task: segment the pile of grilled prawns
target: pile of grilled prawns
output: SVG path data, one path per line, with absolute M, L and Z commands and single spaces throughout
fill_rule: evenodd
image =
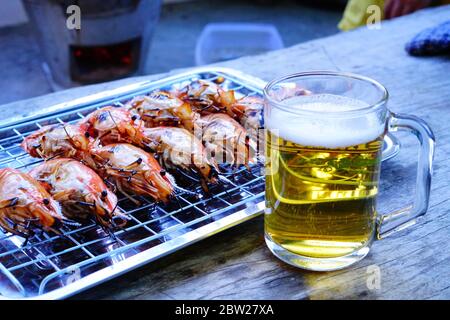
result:
M 257 148 L 256 137 L 261 121 L 263 104 L 261 98 L 254 96 L 240 96 L 232 90 L 223 90 L 218 83 L 198 80 L 180 89 L 168 91 L 157 90 L 143 96 L 137 96 L 120 107 L 106 106 L 89 114 L 76 124 L 61 124 L 46 126 L 27 136 L 20 146 L 33 157 L 46 159 L 27 173 L 10 168 L 0 169 L 0 226 L 6 231 L 27 238 L 35 234 L 35 229 L 57 232 L 63 224 L 77 224 L 93 219 L 104 228 L 110 230 L 124 225 L 128 217 L 118 209 L 116 191 L 120 192 L 134 201 L 130 194 L 149 196 L 156 201 L 168 202 L 181 188 L 177 186 L 174 176 L 179 173 L 198 180 L 206 192 L 209 184 L 217 184 L 221 177 L 218 164 L 226 163 L 235 167 L 255 162 Z

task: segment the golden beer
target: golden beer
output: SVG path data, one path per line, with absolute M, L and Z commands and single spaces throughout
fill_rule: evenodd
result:
M 312 71 L 283 76 L 268 83 L 264 89 L 265 164 L 266 174 L 265 241 L 271 252 L 281 260 L 297 267 L 317 271 L 327 271 L 341 269 L 359 261 L 367 255 L 374 239 L 380 239 L 405 228 L 426 212 L 428 206 L 434 149 L 434 136 L 430 128 L 421 120 L 413 116 L 394 114 L 387 109 L 388 92 L 381 84 L 374 80 L 360 75 L 330 71 Z M 408 130 L 419 138 L 420 146 L 415 197 L 412 205 L 390 213 L 377 214 L 376 203 L 384 139 L 388 131 Z
M 266 155 L 266 203 L 265 226 L 266 239 L 273 251 L 296 255 L 290 261 L 302 257 L 301 261 L 293 262 L 306 268 L 319 269 L 324 265 L 324 259 L 328 259 L 326 269 L 338 268 L 346 264 L 345 257 L 356 253 L 364 255 L 374 236 L 376 217 L 376 200 L 384 132 L 384 126 L 379 124 L 376 113 L 369 113 L 355 116 L 351 114 L 353 110 L 367 106 L 364 102 L 346 97 L 326 94 L 290 98 L 282 102 L 293 109 L 318 113 L 315 117 L 290 115 L 283 109 L 273 109 L 267 120 Z M 345 117 L 336 116 L 336 112 L 350 111 Z M 335 117 L 329 116 L 329 112 L 335 112 Z M 332 259 L 340 260 L 335 264 Z
M 302 256 L 314 258 L 327 258 L 340 257 L 351 253 L 366 245 L 372 238 L 374 233 L 376 212 L 375 201 L 378 189 L 378 183 L 382 145 L 383 141 L 381 137 L 369 142 L 343 148 L 330 149 L 321 147 L 308 147 L 285 140 L 269 131 L 267 139 L 266 206 L 268 210 L 265 219 L 266 234 L 278 245 L 291 252 Z

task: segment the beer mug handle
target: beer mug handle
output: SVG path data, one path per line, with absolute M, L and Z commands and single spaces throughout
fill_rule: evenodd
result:
M 410 206 L 391 213 L 379 216 L 377 223 L 377 235 L 378 239 L 384 238 L 411 225 L 415 224 L 417 218 L 425 214 L 428 208 L 432 173 L 432 164 L 434 155 L 435 139 L 433 132 L 424 121 L 414 116 L 401 114 L 390 113 L 388 121 L 388 127 L 389 131 L 407 131 L 414 134 L 419 141 L 420 147 L 418 159 L 417 173 L 414 202 Z

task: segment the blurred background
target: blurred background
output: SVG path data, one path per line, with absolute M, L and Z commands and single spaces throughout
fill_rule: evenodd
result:
M 346 4 L 345 0 L 308 1 L 304 0 L 248 0 L 244 1 L 222 0 L 80 0 L 76 1 L 62 0 L 10 0 L 2 2 L 0 13 L 0 67 L 2 71 L 0 79 L 0 104 L 28 98 L 75 86 L 107 81 L 129 76 L 162 73 L 178 68 L 207 64 L 285 47 L 340 32 L 337 26 Z M 81 8 L 81 29 L 69 29 L 66 25 L 67 20 L 76 11 L 65 11 L 73 3 Z

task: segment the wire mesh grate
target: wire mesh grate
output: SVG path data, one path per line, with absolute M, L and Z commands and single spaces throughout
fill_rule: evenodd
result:
M 141 204 L 138 206 L 126 196 L 118 195 L 119 201 L 118 207 L 129 215 L 130 219 L 125 227 L 110 234 L 94 223 L 87 224 L 77 227 L 63 227 L 61 236 L 42 232 L 31 239 L 25 244 L 22 238 L 0 231 L 0 289 L 5 296 L 33 297 L 65 286 L 103 269 L 116 264 L 144 251 L 160 246 L 199 228 L 220 220 L 238 211 L 249 207 L 249 203 L 258 203 L 263 200 L 264 184 L 261 163 L 253 164 L 249 169 L 242 167 L 224 174 L 230 181 L 211 186 L 209 194 L 204 193 L 200 185 L 193 185 L 192 181 L 184 181 L 177 176 L 178 183 L 192 192 L 180 194 L 177 199 L 166 204 L 154 203 L 151 199 L 140 196 L 132 196 Z M 134 96 L 152 91 L 147 89 L 140 92 L 135 92 L 120 96 L 105 102 L 87 105 L 55 115 L 47 116 L 0 130 L 0 168 L 7 167 L 28 171 L 43 160 L 31 158 L 18 146 L 25 136 L 46 125 L 60 123 L 75 123 L 94 110 L 106 105 L 120 105 Z M 208 72 L 190 75 L 159 88 L 170 89 L 183 87 L 189 82 L 201 79 L 212 81 L 222 77 L 221 86 L 227 89 L 232 89 L 243 95 L 260 95 L 261 92 L 219 72 Z

